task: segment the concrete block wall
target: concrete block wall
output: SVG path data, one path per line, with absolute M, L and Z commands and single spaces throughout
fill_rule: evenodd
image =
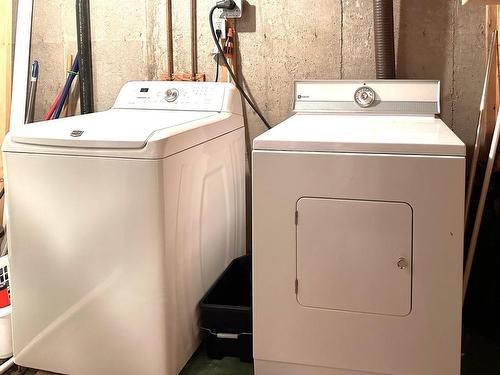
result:
M 369 79 L 375 77 L 373 43 L 372 0 L 247 0 L 244 6 L 244 17 L 237 21 L 240 69 L 243 82 L 269 121 L 274 125 L 289 116 L 292 102 L 292 82 L 298 79 Z M 484 6 L 461 6 L 459 0 L 436 1 L 432 0 L 395 0 L 396 42 L 399 78 L 440 79 L 442 83 L 442 117 L 467 144 L 471 145 L 473 141 L 484 71 Z M 121 85 L 128 80 L 147 79 L 158 79 L 166 69 L 165 0 L 93 0 L 91 4 L 95 100 L 96 110 L 105 110 L 111 106 Z M 40 60 L 41 72 L 37 102 L 36 118 L 40 119 L 51 103 L 64 79 L 65 54 L 76 52 L 75 10 L 73 0 L 35 0 L 32 39 L 32 57 Z M 175 71 L 190 71 L 190 5 L 188 0 L 174 0 L 174 19 Z M 213 46 L 208 26 L 208 11 L 216 0 L 198 0 L 198 13 L 199 71 L 206 73 L 208 80 L 214 80 L 215 64 L 211 53 Z M 250 140 L 265 130 L 256 115 L 247 107 L 247 116 Z

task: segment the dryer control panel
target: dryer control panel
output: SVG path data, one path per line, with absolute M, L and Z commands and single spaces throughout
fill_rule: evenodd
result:
M 388 115 L 424 115 L 433 116 L 439 113 L 440 81 L 408 80 L 376 80 L 366 81 L 335 80 L 331 81 L 295 81 L 294 100 L 294 112 L 357 113 L 368 113 Z
M 112 108 L 129 109 L 179 110 L 182 111 L 202 111 L 219 112 L 224 111 L 224 105 L 227 101 L 226 95 L 230 95 L 227 84 L 210 82 L 168 81 L 136 81 L 127 83 L 123 86 Z

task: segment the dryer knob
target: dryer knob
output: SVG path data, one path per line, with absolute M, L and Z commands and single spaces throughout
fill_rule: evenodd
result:
M 354 95 L 354 99 L 358 106 L 362 108 L 366 108 L 371 106 L 375 101 L 376 95 L 374 91 L 374 90 L 367 86 L 363 86 L 356 90 L 355 94 Z

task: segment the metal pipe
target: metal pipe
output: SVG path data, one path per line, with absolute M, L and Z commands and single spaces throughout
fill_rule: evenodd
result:
M 174 69 L 173 50 L 173 37 L 172 14 L 172 0 L 167 0 L 166 7 L 166 18 L 167 40 L 167 70 L 168 80 L 173 80 Z
M 81 114 L 91 113 L 94 112 L 93 89 L 92 60 L 91 38 L 90 27 L 90 9 L 89 0 L 76 0 L 77 41 L 80 71 L 80 98 Z
M 197 68 L 197 8 L 197 0 L 191 0 L 191 79 L 196 82 Z
M 374 28 L 375 51 L 376 65 L 376 75 L 377 79 L 394 79 L 396 76 L 395 61 L 394 34 L 394 25 L 393 4 L 393 0 L 373 0 Z

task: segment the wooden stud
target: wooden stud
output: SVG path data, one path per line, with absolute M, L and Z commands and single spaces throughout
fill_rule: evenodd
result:
M 220 67 L 219 68 L 219 81 L 222 82 L 229 82 L 229 76 L 228 71 L 224 63 L 223 62 L 221 57 L 219 60 Z M 222 48 L 224 48 L 225 40 L 226 39 L 221 39 L 220 41 Z M 227 28 L 227 24 L 226 22 L 226 26 Z
M 12 2 L 10 1 L 1 1 L 0 4 L 0 132 L 1 132 L 0 136 L 3 140 L 3 135 L 8 131 L 10 119 L 10 111 L 12 76 Z
M 12 33 L 12 1 L 0 1 L 0 144 L 2 143 L 5 135 L 9 131 L 11 103 L 12 77 L 12 50 L 13 46 Z M 3 188 L 3 164 L 0 154 L 0 189 Z M 3 217 L 3 199 L 0 203 L 0 222 Z
M 226 23 L 226 35 L 229 36 L 229 30 L 232 29 L 232 42 L 233 44 L 232 49 L 232 53 L 230 57 L 226 56 L 227 59 L 236 77 L 238 76 L 237 67 L 237 58 L 236 60 L 237 52 L 237 48 L 236 44 L 237 40 L 236 29 L 236 24 L 235 19 L 228 19 Z M 220 67 L 220 82 L 232 82 L 228 72 L 226 66 L 222 63 Z M 224 48 L 226 41 L 225 39 L 221 39 L 221 46 Z
M 232 34 L 233 32 L 232 38 L 233 38 L 232 42 L 233 44 L 232 49 L 232 53 L 231 62 L 230 60 L 231 67 L 235 76 L 238 77 L 237 60 L 237 47 L 236 42 L 237 44 L 236 24 L 235 19 L 229 19 L 228 22 L 228 27 L 232 29 Z

